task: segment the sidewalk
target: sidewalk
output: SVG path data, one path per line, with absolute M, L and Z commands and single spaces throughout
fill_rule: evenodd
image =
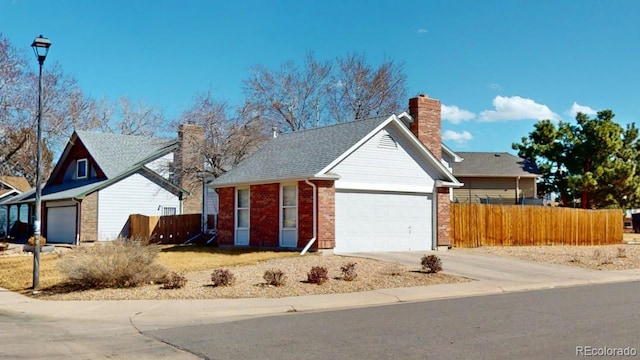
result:
M 387 289 L 355 293 L 292 297 L 272 299 L 221 299 L 199 300 L 145 300 L 111 301 L 45 301 L 29 298 L 0 288 L 0 311 L 18 313 L 24 316 L 40 316 L 70 320 L 93 320 L 132 325 L 141 331 L 217 322 L 226 322 L 251 317 L 290 312 L 313 311 L 391 304 L 400 302 L 433 300 L 570 286 L 629 281 L 640 281 L 640 270 L 610 271 L 598 271 L 566 266 L 536 263 L 527 261 L 482 255 L 440 252 L 443 263 L 444 272 L 473 279 L 471 282 L 406 288 Z M 401 252 L 395 253 L 349 254 L 411 265 L 419 261 L 424 252 Z

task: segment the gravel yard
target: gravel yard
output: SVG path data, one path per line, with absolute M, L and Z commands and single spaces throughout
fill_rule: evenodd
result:
M 205 299 L 228 298 L 268 298 L 323 294 L 347 293 L 389 288 L 421 286 L 469 281 L 462 278 L 440 273 L 436 274 L 428 274 L 420 271 L 421 267 L 417 262 L 415 267 L 410 268 L 375 260 L 337 256 L 310 255 L 261 261 L 258 265 L 227 267 L 235 276 L 235 284 L 227 287 L 213 287 L 211 280 L 211 270 L 189 272 L 184 274 L 188 281 L 185 287 L 179 289 L 167 290 L 156 284 L 126 289 L 110 289 L 64 292 L 43 291 L 36 297 L 48 300 L 119 300 L 150 299 Z M 278 269 L 283 271 L 287 277 L 286 285 L 279 287 L 267 286 L 262 278 L 265 271 L 271 269 Z M 306 283 L 307 273 L 314 266 L 325 266 L 329 274 L 329 280 L 321 285 Z M 341 266 L 349 262 L 356 262 L 357 278 L 353 281 L 345 281 L 341 279 Z
M 617 270 L 640 269 L 640 245 L 621 245 L 589 246 L 536 246 L 502 247 L 457 248 L 452 251 L 491 255 L 509 257 L 532 261 L 574 266 L 598 270 Z

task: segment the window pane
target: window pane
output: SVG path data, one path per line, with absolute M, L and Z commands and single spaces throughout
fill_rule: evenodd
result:
M 296 187 L 294 186 L 284 186 L 283 189 L 283 206 L 296 206 L 297 202 L 297 194 Z
M 247 209 L 242 209 L 237 211 L 237 227 L 240 228 L 248 228 L 249 226 L 249 210 Z
M 249 191 L 248 189 L 244 189 L 242 190 L 238 190 L 237 195 L 238 193 L 238 208 L 249 208 Z
M 283 211 L 283 227 L 286 228 L 294 228 L 296 227 L 297 219 L 297 208 L 284 208 Z

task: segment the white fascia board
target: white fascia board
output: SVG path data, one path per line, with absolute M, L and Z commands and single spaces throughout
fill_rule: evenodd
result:
M 366 135 L 350 148 L 338 157 L 315 175 L 325 174 L 347 157 L 353 153 L 357 149 L 376 134 L 388 124 L 395 119 L 397 120 L 396 116 L 392 115 L 384 121 L 378 126 Z
M 454 162 L 462 162 L 464 159 L 457 154 L 443 143 L 442 144 L 442 151 L 450 155 L 454 160 Z
M 519 178 L 517 177 L 524 178 L 538 178 L 543 176 L 541 175 L 536 174 L 520 175 L 499 175 L 477 174 L 458 174 L 457 177 L 468 177 L 489 178 Z
M 405 185 L 387 184 L 360 183 L 352 182 L 345 182 L 337 181 L 335 184 L 335 190 L 348 190 L 371 191 L 391 192 L 414 193 L 433 193 L 433 188 L 428 186 Z
M 439 187 L 460 188 L 464 186 L 464 183 L 456 182 L 449 182 L 441 180 L 436 180 L 435 182 L 435 186 L 438 187 Z

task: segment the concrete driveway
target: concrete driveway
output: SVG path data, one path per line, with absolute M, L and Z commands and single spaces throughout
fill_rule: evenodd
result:
M 480 281 L 484 284 L 498 286 L 502 288 L 509 287 L 513 290 L 520 290 L 600 283 L 640 280 L 640 270 L 608 271 L 600 271 L 571 266 L 542 263 L 503 257 L 464 253 L 453 250 L 451 251 L 435 251 L 356 253 L 348 256 L 358 256 L 392 262 L 408 266 L 420 266 L 420 259 L 426 253 L 435 254 L 441 258 L 443 263 L 443 272 Z

